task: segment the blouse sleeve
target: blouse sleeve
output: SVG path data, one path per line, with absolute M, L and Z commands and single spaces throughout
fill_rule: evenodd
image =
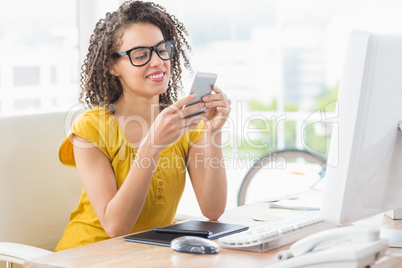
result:
M 199 124 L 193 129 L 188 132 L 187 132 L 189 136 L 188 140 L 189 142 L 189 146 L 190 146 L 195 143 L 204 135 L 205 131 L 205 123 L 202 119 Z
M 110 153 L 110 144 L 107 144 L 107 141 L 114 140 L 109 138 L 110 134 L 109 122 L 108 117 L 100 115 L 99 110 L 98 112 L 94 112 L 90 110 L 90 111 L 80 115 L 75 121 L 68 134 L 63 140 L 59 149 L 59 159 L 61 163 L 67 166 L 76 167 L 73 146 L 74 134 L 83 138 L 87 141 L 94 145 L 104 153 L 109 160 L 111 159 Z M 76 142 L 76 146 L 82 146 L 82 148 L 88 148 L 88 143 Z

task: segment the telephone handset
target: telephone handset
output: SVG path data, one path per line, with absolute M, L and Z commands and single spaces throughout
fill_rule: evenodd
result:
M 388 242 L 384 239 L 380 239 L 379 234 L 379 229 L 374 227 L 366 227 L 348 226 L 322 231 L 300 240 L 291 245 L 289 249 L 277 253 L 276 258 L 279 262 L 271 267 L 275 268 L 286 267 L 334 267 L 334 265 L 341 267 L 368 267 L 376 262 L 379 258 L 383 256 L 388 246 Z

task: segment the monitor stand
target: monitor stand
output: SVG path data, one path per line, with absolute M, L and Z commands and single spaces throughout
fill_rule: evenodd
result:
M 385 215 L 391 218 L 392 219 L 397 220 L 401 220 L 402 218 L 402 208 L 397 208 L 399 209 L 390 210 L 392 211 L 385 212 Z

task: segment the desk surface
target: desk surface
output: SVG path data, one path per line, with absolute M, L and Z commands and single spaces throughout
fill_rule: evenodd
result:
M 290 246 L 285 246 L 278 249 L 262 253 L 233 250 L 222 248 L 218 254 L 206 255 L 200 255 L 181 253 L 175 252 L 168 247 L 156 246 L 129 242 L 125 242 L 122 237 L 118 237 L 104 241 L 62 251 L 42 257 L 34 259 L 25 263 L 24 267 L 56 267 L 204 267 L 263 267 L 275 263 L 274 256 L 280 250 L 286 249 Z M 226 212 L 219 221 L 224 222 L 241 224 L 252 226 L 256 224 L 253 218 L 267 217 L 271 214 L 270 209 L 267 204 L 260 203 L 236 208 Z M 356 225 L 376 226 L 380 227 L 389 228 L 402 229 L 402 221 L 394 221 L 381 214 L 366 220 L 357 222 Z M 400 263 L 400 258 L 390 258 L 384 257 L 379 262 L 377 267 L 402 267 Z M 402 249 L 393 249 L 389 248 L 388 252 L 402 253 Z

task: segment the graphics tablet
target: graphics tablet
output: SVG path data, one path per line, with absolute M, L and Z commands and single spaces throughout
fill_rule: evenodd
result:
M 157 245 L 166 246 L 170 246 L 170 242 L 175 238 L 188 235 L 204 237 L 210 239 L 215 239 L 232 234 L 243 231 L 247 230 L 248 226 L 215 222 L 211 222 L 191 220 L 179 223 L 161 228 L 156 228 L 152 230 L 139 233 L 131 235 L 124 237 L 124 241 L 136 242 Z

